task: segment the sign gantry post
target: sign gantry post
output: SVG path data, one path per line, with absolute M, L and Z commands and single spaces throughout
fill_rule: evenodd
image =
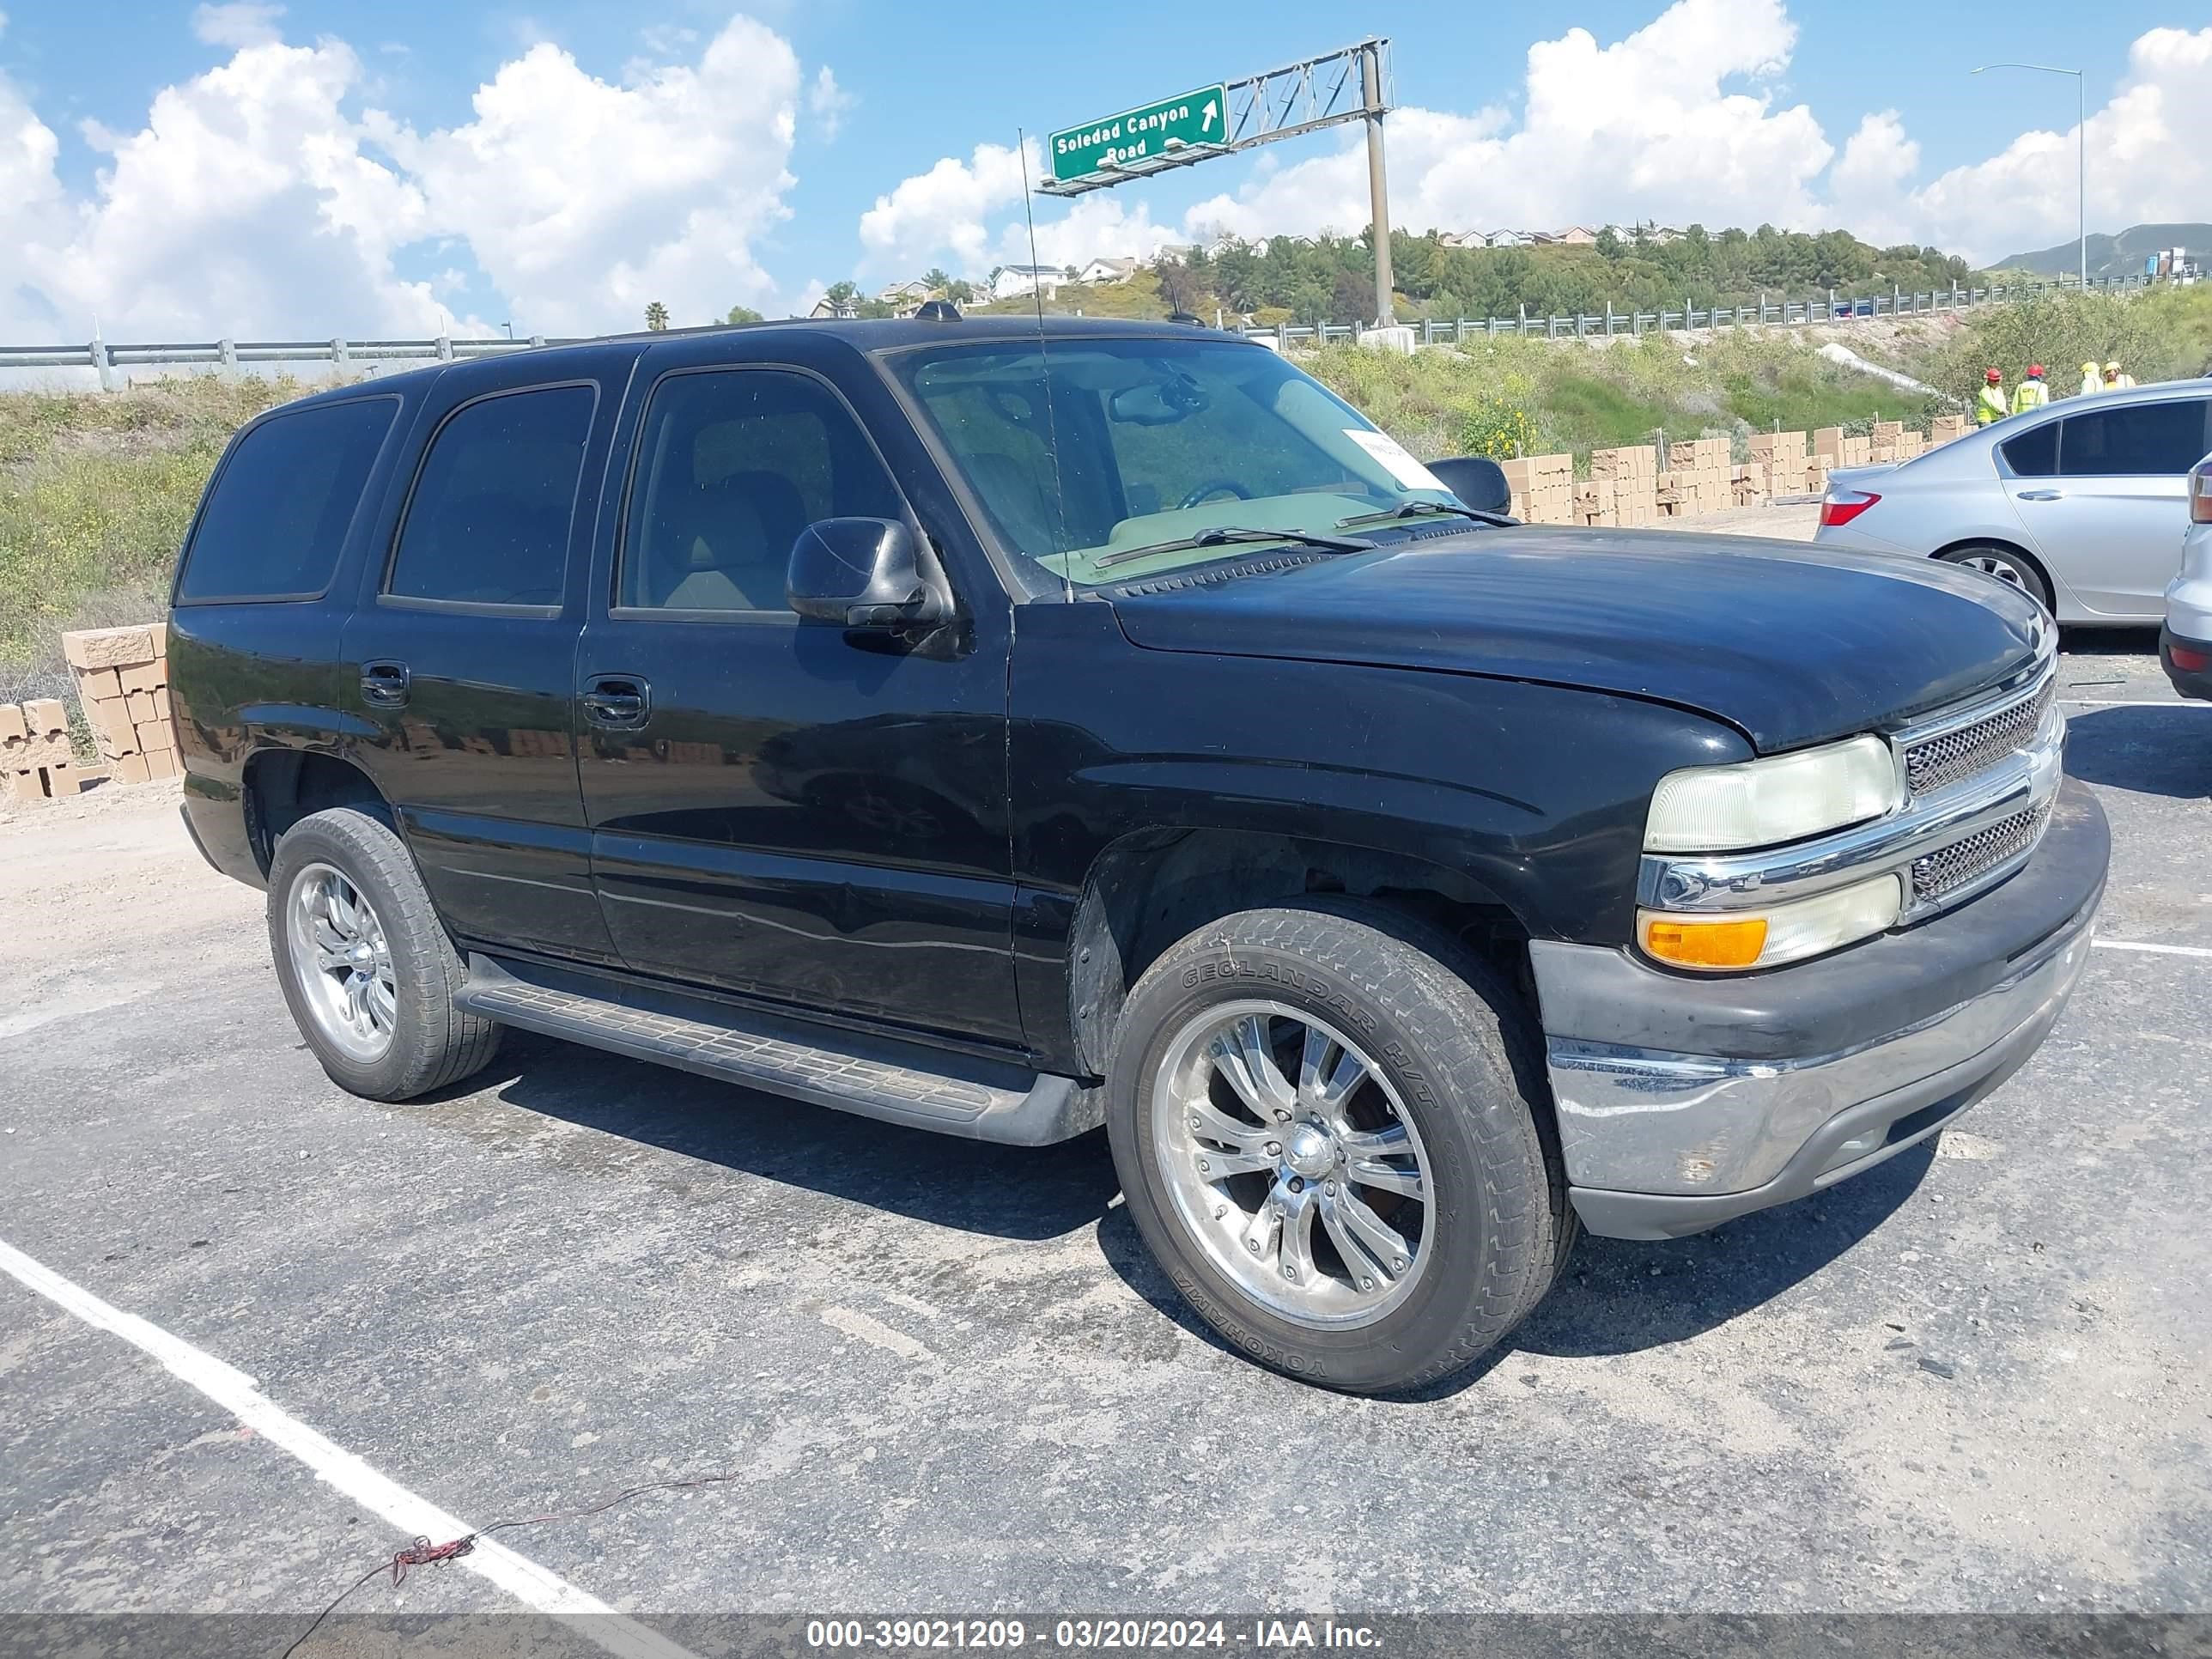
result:
M 1389 40 L 1372 36 L 1350 46 L 1242 80 L 1221 82 L 1170 99 L 1134 106 L 1090 123 L 1054 131 L 1049 137 L 1050 176 L 1036 187 L 1047 195 L 1074 196 L 1355 120 L 1366 124 L 1378 323 L 1394 320 L 1382 119 L 1389 106 Z

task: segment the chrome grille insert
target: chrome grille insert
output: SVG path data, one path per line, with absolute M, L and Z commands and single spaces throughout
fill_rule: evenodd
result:
M 2049 675 L 2041 686 L 2011 704 L 1968 725 L 1911 744 L 1903 751 L 1907 786 L 1914 796 L 1924 795 L 1980 774 L 2033 740 L 2055 697 L 2056 678 Z
M 1912 861 L 1913 900 L 1923 904 L 1938 901 L 1966 884 L 2029 851 L 2038 842 L 2052 804 L 2047 799 Z

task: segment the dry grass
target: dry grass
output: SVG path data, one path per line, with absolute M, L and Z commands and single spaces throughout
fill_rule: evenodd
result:
M 0 394 L 0 701 L 64 694 L 70 685 L 58 645 L 63 629 L 148 620 L 163 616 L 177 550 L 210 471 L 232 431 L 255 413 L 312 389 L 292 380 L 197 376 L 138 385 L 119 392 L 32 392 Z

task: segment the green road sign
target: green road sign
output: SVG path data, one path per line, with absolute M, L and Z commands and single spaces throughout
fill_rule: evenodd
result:
M 1056 182 L 1075 179 L 1158 158 L 1173 150 L 1225 143 L 1226 102 L 1222 84 L 1215 84 L 1170 99 L 1133 107 L 1084 125 L 1052 133 L 1050 141 L 1053 176 Z

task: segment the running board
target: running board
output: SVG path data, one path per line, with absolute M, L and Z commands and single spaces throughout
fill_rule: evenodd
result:
M 1098 1091 L 1071 1079 L 757 1013 L 684 993 L 471 952 L 466 981 L 454 1000 L 459 1008 L 506 1024 L 860 1115 L 978 1140 L 1024 1146 L 1048 1145 L 1084 1133 L 1103 1121 Z

